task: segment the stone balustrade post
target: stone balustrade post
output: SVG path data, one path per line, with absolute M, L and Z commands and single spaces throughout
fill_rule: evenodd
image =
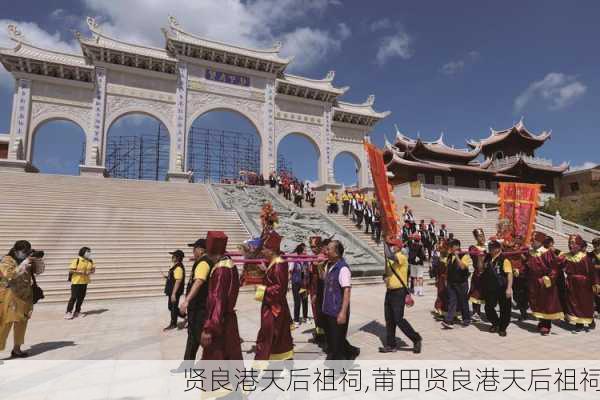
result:
M 458 204 L 459 211 L 462 213 L 464 213 L 464 201 L 463 199 L 459 199 Z
M 482 214 L 482 219 L 485 220 L 487 219 L 487 208 L 485 204 L 482 204 L 481 210 Z
M 563 229 L 562 218 L 558 210 L 557 210 L 555 214 L 554 220 L 555 230 L 556 231 L 560 233 L 563 233 Z

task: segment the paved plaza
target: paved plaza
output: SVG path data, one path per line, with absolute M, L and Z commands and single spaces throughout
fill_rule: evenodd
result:
M 591 359 L 600 354 L 600 331 L 596 330 L 588 333 L 573 334 L 563 325 L 554 326 L 551 336 L 542 337 L 535 332 L 536 322 L 532 320 L 522 323 L 512 323 L 508 330 L 508 336 L 503 338 L 487 332 L 488 324 L 476 323 L 466 328 L 458 327 L 453 330 L 443 330 L 430 314 L 434 299 L 435 288 L 428 284 L 424 296 L 416 299 L 416 305 L 407 311 L 407 317 L 424 339 L 423 353 L 417 356 L 410 351 L 412 345 L 398 330 L 397 335 L 405 344 L 402 351 L 389 354 L 378 354 L 384 335 L 383 301 L 385 289 L 382 283 L 354 287 L 352 293 L 349 338 L 351 343 L 361 348 L 360 359 L 367 360 L 371 359 L 442 360 L 446 359 L 465 360 L 512 359 Z M 161 331 L 169 323 L 165 296 L 150 299 L 84 302 L 84 316 L 71 321 L 63 320 L 65 304 L 41 304 L 36 307 L 27 331 L 25 350 L 29 350 L 33 360 L 98 360 L 105 359 L 128 360 L 177 360 L 183 355 L 186 337 L 186 330 Z M 244 341 L 242 349 L 246 358 L 253 358 L 252 350 L 259 327 L 259 303 L 253 299 L 253 292 L 245 291 L 240 294 L 237 304 L 240 333 Z M 308 342 L 313 323 L 308 323 L 293 331 L 296 359 L 319 359 L 325 357 L 318 347 Z M 0 352 L 0 359 L 7 359 L 9 351 Z M 6 345 L 9 350 L 12 346 L 12 335 Z M 293 303 L 290 293 L 288 300 L 291 307 Z

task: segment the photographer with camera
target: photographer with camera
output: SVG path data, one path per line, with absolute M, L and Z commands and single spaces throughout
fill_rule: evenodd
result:
M 43 252 L 32 250 L 31 244 L 27 241 L 21 240 L 16 242 L 9 252 L 0 262 L 0 351 L 4 350 L 11 327 L 14 331 L 14 346 L 11 354 L 11 358 L 23 358 L 29 355 L 21 350 L 21 346 L 24 342 L 27 324 L 33 310 L 33 306 L 39 299 L 43 298 L 43 294 L 36 283 L 35 276 L 40 274 L 44 271 Z
M 64 319 L 70 320 L 79 316 L 84 299 L 87 291 L 87 287 L 90 282 L 90 275 L 95 272 L 95 264 L 91 257 L 91 249 L 88 247 L 82 247 L 79 251 L 78 258 L 74 259 L 70 264 L 68 279 L 71 283 L 71 296 L 69 301 Z M 73 314 L 73 308 L 75 305 L 75 311 Z

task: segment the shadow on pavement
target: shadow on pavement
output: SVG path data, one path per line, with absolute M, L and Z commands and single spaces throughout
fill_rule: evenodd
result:
M 109 309 L 103 308 L 104 309 L 89 310 L 91 311 L 82 312 L 83 316 L 86 316 L 102 314 L 108 311 L 109 311 Z
M 386 327 L 377 321 L 374 320 L 362 326 L 359 330 L 360 331 L 368 333 L 378 337 L 383 347 L 386 343 Z M 409 345 L 398 337 L 396 337 L 396 342 L 398 347 L 404 347 Z
M 46 352 L 55 350 L 66 347 L 77 346 L 73 341 L 56 341 L 54 342 L 45 342 L 32 345 L 29 349 L 26 350 L 30 357 L 32 357 Z M 11 357 L 3 359 L 8 361 Z

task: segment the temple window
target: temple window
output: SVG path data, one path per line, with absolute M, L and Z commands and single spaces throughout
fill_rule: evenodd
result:
M 425 174 L 421 173 L 417 174 L 417 180 L 422 183 L 426 183 L 426 179 Z
M 498 159 L 496 160 L 502 159 L 504 158 L 504 154 L 503 151 L 496 151 L 498 152 L 494 153 L 493 159 Z
M 570 189 L 572 193 L 580 191 L 579 182 L 571 182 L 570 185 Z
M 455 179 L 456 178 L 452 176 L 448 176 L 448 186 L 455 186 L 456 184 Z
M 495 190 L 499 189 L 498 188 L 498 183 L 499 182 L 494 181 L 490 182 L 490 189 Z
M 482 189 L 486 189 L 486 181 L 482 179 L 480 179 L 479 182 L 479 188 Z
M 434 180 L 434 184 L 437 185 L 442 185 L 442 176 L 440 175 L 435 175 Z

